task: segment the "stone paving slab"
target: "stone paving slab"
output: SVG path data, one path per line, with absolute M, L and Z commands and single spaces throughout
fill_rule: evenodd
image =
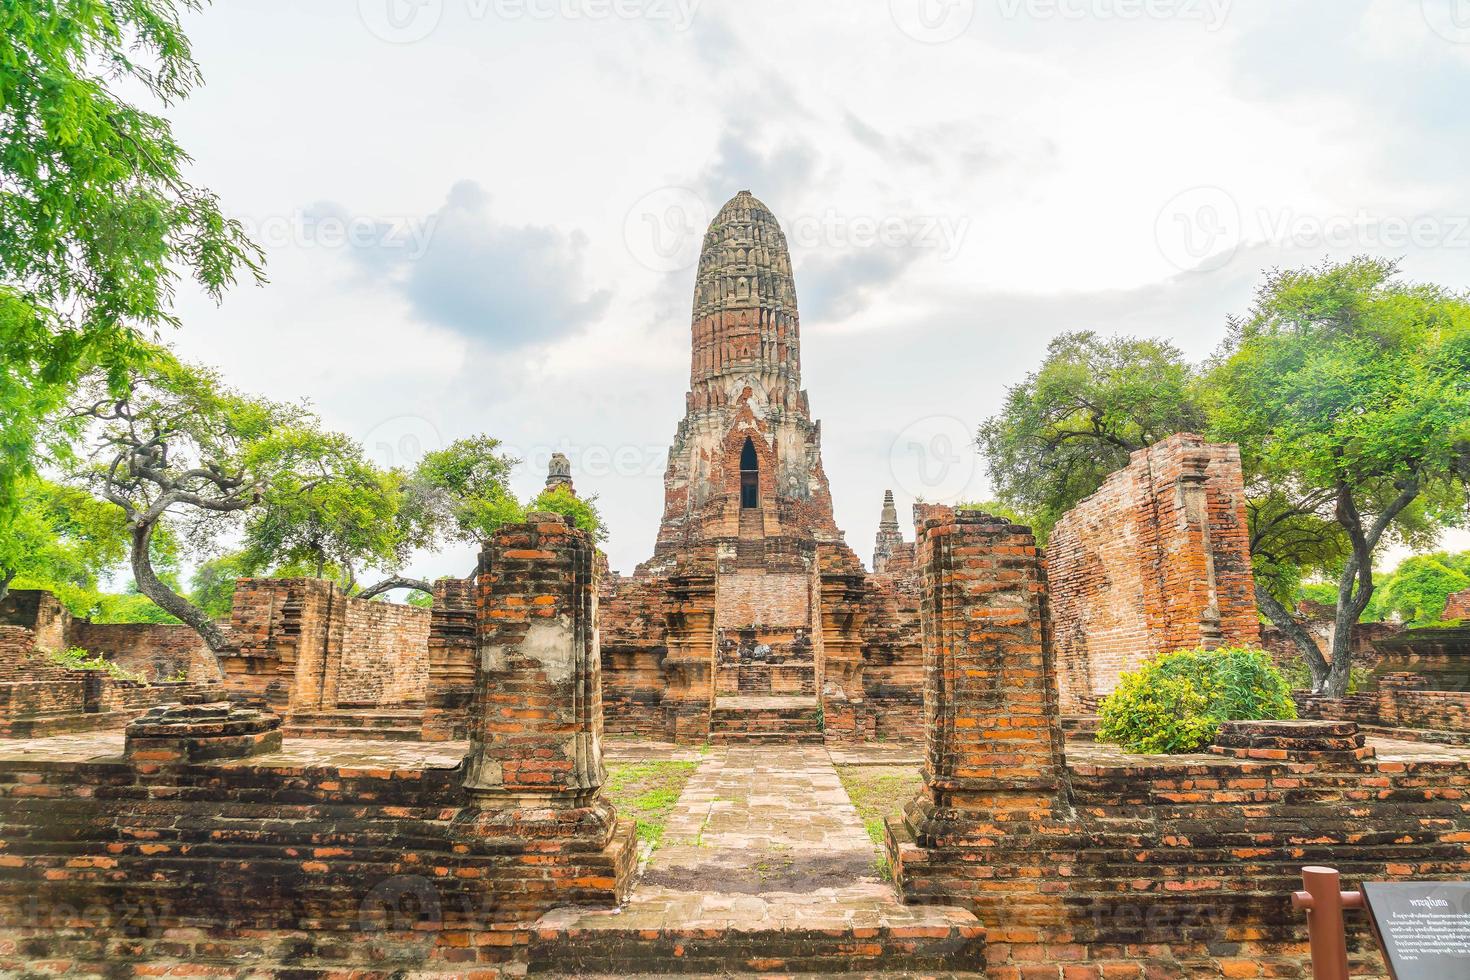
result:
M 604 758 L 607 764 L 650 761 L 697 761 L 710 751 L 702 746 L 680 745 L 671 742 L 630 738 L 613 737 L 603 739 Z
M 896 929 L 973 925 L 972 914 L 957 908 L 902 905 L 882 873 L 880 856 L 842 786 L 825 747 L 771 746 L 716 748 L 705 757 L 690 780 L 666 826 L 663 841 L 624 907 L 617 910 L 560 909 L 543 918 L 539 926 L 546 929 L 729 930 Z

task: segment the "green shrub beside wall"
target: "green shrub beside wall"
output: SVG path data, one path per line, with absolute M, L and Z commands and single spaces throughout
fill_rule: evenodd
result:
M 1297 718 L 1288 683 L 1263 650 L 1248 648 L 1225 648 L 1214 650 L 1190 649 L 1164 654 L 1145 662 L 1139 670 L 1122 674 L 1117 690 L 1102 702 L 1099 740 L 1114 742 L 1131 751 L 1151 754 L 1196 752 L 1209 745 L 1223 720 L 1276 720 Z

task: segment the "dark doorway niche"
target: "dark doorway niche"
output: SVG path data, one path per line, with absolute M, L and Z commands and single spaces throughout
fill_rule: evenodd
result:
M 759 478 L 758 459 L 751 438 L 747 437 L 741 452 L 740 465 L 741 487 L 741 509 L 754 509 L 758 507 Z

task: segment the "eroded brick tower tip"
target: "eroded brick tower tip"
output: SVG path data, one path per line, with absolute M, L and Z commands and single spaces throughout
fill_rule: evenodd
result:
M 786 238 L 772 212 L 748 191 L 741 191 L 721 208 L 706 232 L 695 279 L 691 323 L 691 369 L 685 416 L 676 430 L 665 478 L 665 505 L 651 569 L 669 570 L 681 551 L 702 542 L 791 538 L 829 542 L 842 540 L 833 518 L 830 490 L 820 459 L 820 424 L 811 419 L 806 391 L 801 390 L 799 313 Z

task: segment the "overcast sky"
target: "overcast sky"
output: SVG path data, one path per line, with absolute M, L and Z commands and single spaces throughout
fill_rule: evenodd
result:
M 218 365 L 238 387 L 286 399 L 308 395 L 329 424 L 359 437 L 384 464 L 480 431 L 502 439 L 526 460 L 516 482 L 524 494 L 540 486 L 551 451 L 567 453 L 579 492 L 597 494 L 612 533 L 605 549 L 623 572 L 650 554 L 661 509 L 662 473 L 688 381 L 690 295 L 699 234 L 720 203 L 746 188 L 771 206 L 791 241 L 801 315 L 804 372 L 840 524 L 860 556 L 869 559 L 884 488 L 900 502 L 984 498 L 987 482 L 968 440 L 1060 330 L 1166 336 L 1195 358 L 1215 349 L 1229 314 L 1245 312 L 1263 269 L 1361 253 L 1401 257 L 1407 277 L 1470 286 L 1470 125 L 1470 3 L 1465 0 L 497 0 L 226 0 L 187 20 L 207 85 L 170 113 L 199 183 L 214 189 L 268 251 L 270 286 L 236 288 L 220 307 L 185 292 L 176 344 L 186 356 Z M 416 561 L 418 574 L 466 574 L 474 560 L 468 547 Z

